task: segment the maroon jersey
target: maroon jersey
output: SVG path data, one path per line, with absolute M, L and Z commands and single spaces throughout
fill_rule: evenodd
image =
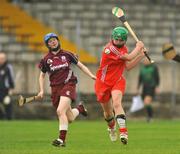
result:
M 74 75 L 73 72 L 70 67 L 71 63 L 77 64 L 78 63 L 78 59 L 77 58 L 73 53 L 66 51 L 62 49 L 55 55 L 54 54 L 50 52 L 42 59 L 41 60 L 39 64 L 39 67 L 43 73 L 47 73 L 46 72 L 49 74 L 50 86 L 54 86 L 59 85 L 64 83 L 65 84 L 69 81 L 71 81 L 77 83 L 77 79 Z

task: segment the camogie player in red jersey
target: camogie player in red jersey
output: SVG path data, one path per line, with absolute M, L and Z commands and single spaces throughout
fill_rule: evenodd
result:
M 123 72 L 126 70 L 124 69 L 129 70 L 136 66 L 141 60 L 144 56 L 143 47 L 144 49 L 144 44 L 140 41 L 136 43 L 136 46 L 132 52 L 128 53 L 128 50 L 125 44 L 126 44 L 128 32 L 124 27 L 117 27 L 113 29 L 112 34 L 112 39 L 105 47 L 102 53 L 102 55 L 99 69 L 98 70 L 96 75 L 97 77 L 95 84 L 95 90 L 97 97 L 98 102 L 100 102 L 100 106 L 101 105 L 104 112 L 104 117 L 107 122 L 109 134 L 111 141 L 116 141 L 117 139 L 116 126 L 116 121 L 119 128 L 119 134 L 120 139 L 123 144 L 127 144 L 128 138 L 128 134 L 126 124 L 126 118 L 125 113 L 122 106 L 122 98 L 125 90 L 126 82 L 125 77 L 124 79 Z M 112 101 L 109 100 L 112 99 Z
M 82 64 L 74 54 L 68 51 L 61 49 L 60 43 L 59 39 L 57 35 L 53 33 L 49 33 L 44 36 L 44 41 L 46 45 L 49 50 L 48 54 L 40 61 L 39 66 L 41 72 L 39 77 L 39 81 L 40 91 L 37 95 L 41 98 L 43 98 L 44 94 L 44 84 L 45 74 L 48 73 L 50 82 L 51 90 L 51 95 L 52 103 L 56 110 L 58 116 L 59 122 L 59 137 L 52 142 L 52 145 L 56 146 L 61 147 L 65 146 L 65 141 L 69 123 L 75 120 L 76 117 L 80 114 L 87 116 L 87 111 L 82 103 L 80 103 L 77 107 L 72 109 L 71 106 L 71 102 L 76 100 L 76 87 L 77 79 L 70 67 L 72 63 L 76 65 L 85 73 L 91 78 L 95 80 L 96 78 L 85 65 Z

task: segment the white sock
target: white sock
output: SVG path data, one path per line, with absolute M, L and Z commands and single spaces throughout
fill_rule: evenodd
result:
M 126 120 L 121 118 L 117 118 L 117 122 L 119 126 L 119 128 L 126 128 Z
M 68 130 L 68 125 L 67 124 L 63 124 L 61 125 L 60 123 L 59 128 L 59 130 Z
M 79 110 L 77 108 L 73 108 L 72 110 L 73 116 L 74 114 L 74 120 L 79 114 Z

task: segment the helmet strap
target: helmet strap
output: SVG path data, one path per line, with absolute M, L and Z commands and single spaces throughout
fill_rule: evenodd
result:
M 112 39 L 112 44 L 118 48 L 120 48 L 124 46 L 124 44 L 122 45 L 118 45 L 114 44 L 114 41 Z
M 59 51 L 60 47 L 60 43 L 57 44 L 59 45 L 55 48 L 52 48 L 48 46 L 49 51 L 51 52 L 51 51 L 55 52 Z

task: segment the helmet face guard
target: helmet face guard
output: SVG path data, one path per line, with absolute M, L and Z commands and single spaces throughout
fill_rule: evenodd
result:
M 117 27 L 113 29 L 112 34 L 112 39 L 116 40 L 121 39 L 124 41 L 127 41 L 128 30 L 126 28 L 122 27 Z
M 44 41 L 48 49 L 54 51 L 58 51 L 60 47 L 60 44 L 58 36 L 54 33 L 49 33 L 44 36 Z M 58 47 L 54 49 L 53 49 L 48 46 L 48 41 L 52 38 L 56 38 L 58 41 Z

